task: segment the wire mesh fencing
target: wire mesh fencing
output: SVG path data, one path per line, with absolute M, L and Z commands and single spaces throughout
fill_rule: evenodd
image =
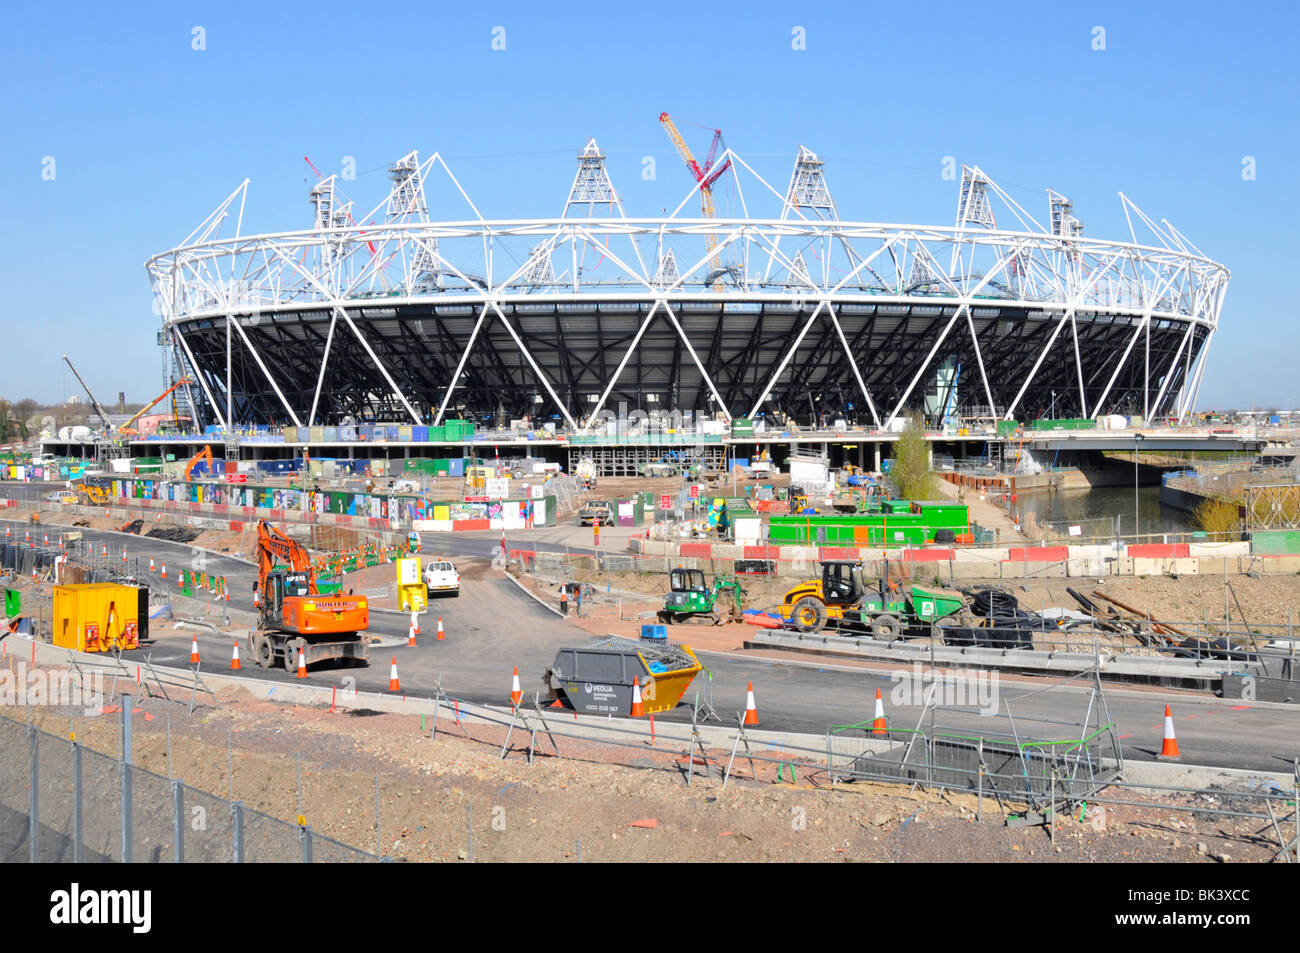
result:
M 314 833 L 309 826 L 287 822 L 132 764 L 130 759 L 94 751 L 76 741 L 0 716 L 0 862 L 123 862 L 132 863 L 211 862 L 376 862 L 381 857 Z M 130 751 L 128 728 L 123 750 Z

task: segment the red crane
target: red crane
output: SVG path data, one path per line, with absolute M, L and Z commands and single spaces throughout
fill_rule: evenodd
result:
M 304 160 L 317 176 L 319 180 L 323 181 L 326 178 L 308 157 L 304 155 Z M 373 259 L 377 254 L 377 250 L 375 244 L 370 241 L 366 241 Z M 355 227 L 356 223 L 350 211 L 347 213 L 349 223 Z
M 714 170 L 715 157 L 723 135 L 720 129 L 712 129 L 714 134 L 703 168 L 698 163 L 667 112 L 661 112 L 659 119 L 699 186 L 703 218 L 713 218 L 717 216 L 712 194 L 712 185 L 731 165 L 730 158 Z M 717 243 L 716 236 L 709 232 L 706 241 L 707 250 L 712 254 L 712 267 L 716 273 L 721 267 L 716 253 Z M 713 288 L 720 291 L 721 287 L 719 282 Z

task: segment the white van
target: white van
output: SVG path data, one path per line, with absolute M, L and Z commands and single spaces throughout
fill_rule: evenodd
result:
M 439 594 L 445 595 L 458 596 L 460 577 L 452 562 L 447 559 L 432 559 L 427 562 L 425 570 L 425 583 L 429 597 Z

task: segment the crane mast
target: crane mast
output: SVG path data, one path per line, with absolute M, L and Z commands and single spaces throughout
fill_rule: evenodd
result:
M 661 112 L 659 119 L 670 139 L 689 170 L 699 185 L 702 215 L 710 220 L 717 216 L 712 193 L 712 185 L 731 164 L 730 158 L 716 170 L 712 168 L 715 154 L 721 138 L 721 130 L 714 129 L 714 136 L 703 169 L 698 163 L 675 124 L 667 112 Z M 717 238 L 713 232 L 707 232 L 706 237 L 706 249 L 711 259 L 711 269 L 715 274 L 721 270 Z M 715 281 L 713 290 L 720 292 L 722 288 L 720 281 Z
M 106 434 L 111 433 L 114 429 L 105 410 L 90 390 L 88 386 L 66 354 L 61 357 L 72 371 L 88 396 L 94 409 L 99 415 L 104 424 Z

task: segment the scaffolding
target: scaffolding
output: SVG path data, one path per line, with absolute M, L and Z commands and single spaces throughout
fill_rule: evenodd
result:
M 583 458 L 589 458 L 594 465 L 596 477 L 628 477 L 642 475 L 650 464 L 663 464 L 675 472 L 698 465 L 708 469 L 724 470 L 726 462 L 726 447 L 719 443 L 693 446 L 674 445 L 671 451 L 653 445 L 605 446 L 591 446 L 571 447 L 569 451 L 568 471 L 573 473 Z

